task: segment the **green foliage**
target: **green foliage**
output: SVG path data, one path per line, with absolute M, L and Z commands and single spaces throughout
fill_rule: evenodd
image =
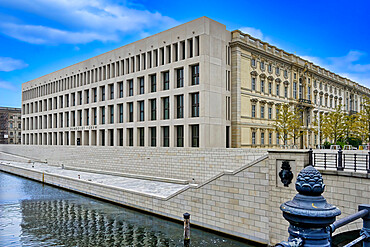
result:
M 362 140 L 359 138 L 350 137 L 346 139 L 348 140 L 347 141 L 348 145 L 352 145 L 353 147 L 357 147 L 362 144 Z
M 289 140 L 293 139 L 294 144 L 296 144 L 295 142 L 298 138 L 304 134 L 301 130 L 302 123 L 301 114 L 301 110 L 298 108 L 294 108 L 292 109 L 289 104 L 283 104 L 278 108 L 279 112 L 275 121 L 272 125 L 279 134 L 282 139 L 283 143 L 285 143 Z
M 331 143 L 327 141 L 325 141 L 324 144 L 323 144 L 325 149 L 329 149 L 332 144 L 333 143 Z
M 346 143 L 341 140 L 339 141 L 338 142 L 337 140 L 336 145 L 340 145 L 343 150 L 344 145 L 346 145 Z

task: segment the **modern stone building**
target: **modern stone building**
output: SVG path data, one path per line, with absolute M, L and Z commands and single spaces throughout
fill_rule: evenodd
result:
M 300 148 L 312 146 L 318 142 L 317 137 L 313 132 L 312 119 L 320 112 L 331 112 L 338 104 L 343 104 L 347 112 L 359 111 L 364 97 L 370 95 L 369 89 L 329 71 L 299 57 L 284 51 L 238 30 L 229 32 L 224 25 L 205 17 L 192 21 L 122 47 L 23 84 L 22 91 L 23 144 L 32 145 L 148 146 L 171 147 L 280 147 L 281 141 L 271 125 L 276 117 L 278 104 L 290 103 L 304 108 L 303 118 L 307 132 L 299 141 Z
M 0 144 L 21 144 L 21 109 L 19 108 L 0 107 Z

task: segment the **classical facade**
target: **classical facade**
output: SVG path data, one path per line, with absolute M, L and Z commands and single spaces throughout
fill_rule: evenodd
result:
M 152 146 L 173 147 L 256 147 L 275 148 L 283 144 L 272 126 L 279 105 L 286 103 L 300 106 L 303 110 L 304 128 L 308 129 L 298 141 L 300 148 L 312 146 L 318 142 L 317 137 L 312 131 L 312 121 L 318 113 L 332 111 L 337 105 L 342 104 L 347 112 L 358 111 L 365 96 L 370 95 L 369 89 L 300 58 L 243 33 L 238 30 L 229 32 L 224 25 L 205 17 L 184 24 L 28 82 L 24 83 L 22 89 L 22 114 L 23 128 L 22 143 L 29 145 Z
M 21 144 L 21 108 L 0 107 L 0 144 Z
M 232 67 L 232 90 L 232 147 L 279 147 L 284 144 L 272 125 L 276 118 L 281 104 L 289 104 L 293 106 L 297 106 L 303 110 L 302 118 L 304 134 L 296 142 L 298 148 L 308 148 L 319 144 L 319 139 L 313 130 L 317 127 L 312 124 L 319 114 L 323 115 L 335 109 L 339 105 L 344 106 L 344 111 L 350 114 L 361 110 L 363 99 L 370 96 L 369 89 L 301 58 L 253 37 L 240 31 L 231 31 Z M 293 140 L 285 144 L 292 144 Z

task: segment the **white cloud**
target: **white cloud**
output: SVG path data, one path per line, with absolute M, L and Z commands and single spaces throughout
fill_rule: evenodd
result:
M 0 71 L 8 72 L 11 71 L 19 69 L 22 69 L 28 66 L 28 65 L 21 60 L 15 59 L 8 57 L 0 57 Z
M 367 56 L 366 52 L 350 50 L 345 56 L 337 57 L 330 57 L 324 58 L 308 56 L 301 56 L 301 57 L 314 63 L 329 70 L 342 76 L 350 79 L 363 85 L 370 87 L 370 64 L 362 64 L 360 61 L 362 58 Z
M 60 43 L 71 44 L 84 44 L 96 40 L 104 41 L 111 40 L 115 40 L 118 38 L 114 35 L 104 35 L 92 32 L 73 32 L 56 29 L 43 26 L 27 25 L 20 25 L 12 23 L 6 23 L 4 24 L 0 24 L 0 29 L 1 27 L 3 33 L 7 35 L 17 39 L 23 41 L 33 44 L 56 44 Z
M 257 38 L 261 40 L 265 39 L 264 38 L 264 36 L 261 30 L 259 29 L 258 29 L 251 27 L 243 27 L 238 30 L 243 31 L 241 32 L 246 33 L 252 36 L 253 37 Z
M 139 36 L 146 35 L 151 32 L 156 32 L 177 25 L 176 21 L 157 12 L 153 12 L 143 9 L 135 9 L 105 0 L 100 1 L 94 0 L 76 0 L 72 1 L 64 0 L 35 0 L 31 1 L 27 0 L 18 0 L 5 3 L 0 1 L 0 5 L 29 12 L 56 23 L 58 26 L 42 25 L 38 23 L 28 24 L 11 22 L 6 22 L 0 25 L 0 32 L 17 39 L 34 44 L 81 44 L 90 42 L 95 40 L 102 41 L 117 41 L 122 34 L 138 34 Z
M 5 89 L 14 91 L 18 89 L 11 83 L 6 81 L 4 81 L 0 79 L 0 89 Z

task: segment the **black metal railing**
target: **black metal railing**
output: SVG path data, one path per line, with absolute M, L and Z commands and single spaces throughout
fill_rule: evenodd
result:
M 344 171 L 365 172 L 370 173 L 370 152 L 366 153 L 345 153 L 340 149 L 335 153 L 331 152 L 325 153 L 313 153 L 312 149 L 310 149 L 309 154 L 309 164 L 317 168 L 332 170 Z
M 301 98 L 297 101 L 300 103 L 311 104 L 311 100 Z

